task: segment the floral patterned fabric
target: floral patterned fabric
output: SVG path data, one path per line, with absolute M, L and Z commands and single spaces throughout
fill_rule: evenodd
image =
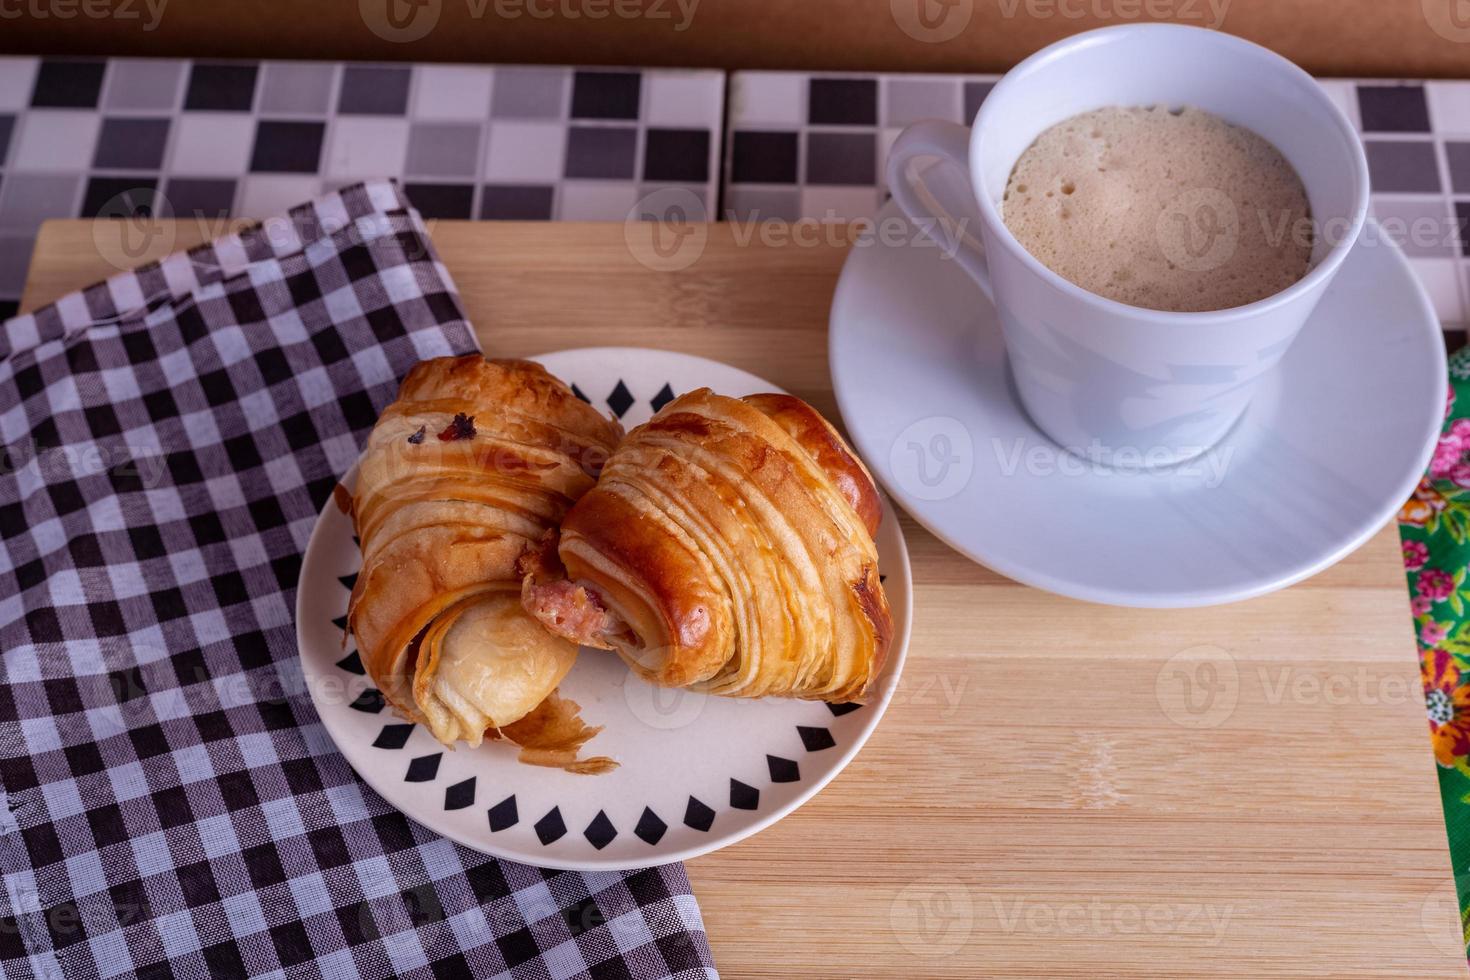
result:
M 1451 380 L 1444 428 L 1427 473 L 1399 514 L 1399 529 L 1419 650 L 1429 729 L 1438 772 L 1465 937 L 1470 944 L 1470 580 L 1470 437 L 1470 348 L 1463 348 L 1450 359 Z

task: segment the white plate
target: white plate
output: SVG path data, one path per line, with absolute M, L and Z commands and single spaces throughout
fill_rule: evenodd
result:
M 902 669 L 910 630 L 911 584 L 907 551 L 894 512 L 885 499 L 877 548 L 895 623 L 895 641 L 875 695 L 862 707 L 789 700 L 735 700 L 656 688 L 633 677 L 614 654 L 585 648 L 560 690 L 580 704 L 584 719 L 605 729 L 585 747 L 588 754 L 612 756 L 621 766 L 601 776 L 582 776 L 519 764 L 514 747 L 502 742 L 448 751 L 419 726 L 408 725 L 382 704 L 351 646 L 340 647 L 349 589 L 361 562 L 350 521 L 330 501 L 319 517 L 305 555 L 297 601 L 298 641 L 309 689 L 328 733 L 359 775 L 391 804 L 437 833 L 487 854 L 536 865 L 583 870 L 640 867 L 686 859 L 731 844 L 771 824 L 812 797 L 854 757 L 884 712 Z M 779 389 L 758 377 L 716 362 L 677 353 L 629 348 L 596 348 L 558 352 L 535 358 L 600 408 L 613 408 L 629 429 L 677 394 L 703 386 L 734 396 Z
M 1443 421 L 1447 381 L 1441 329 L 1427 299 L 1404 258 L 1376 228 L 1368 228 L 1310 321 L 1225 441 L 1194 463 L 1163 472 L 1122 471 L 1093 466 L 1056 448 L 1028 419 L 1014 397 L 994 308 L 959 267 L 917 236 L 882 235 L 851 250 L 840 279 L 831 313 L 830 354 L 835 392 L 853 443 L 890 493 L 917 520 L 956 550 L 1020 582 L 1076 598 L 1125 606 L 1182 607 L 1229 602 L 1273 591 L 1312 575 L 1344 557 L 1384 525 L 1416 486 Z M 881 214 L 879 228 L 905 220 L 891 203 Z

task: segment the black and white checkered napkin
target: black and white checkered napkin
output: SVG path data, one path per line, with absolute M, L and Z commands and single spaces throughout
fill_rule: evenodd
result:
M 391 183 L 350 187 L 271 222 L 113 279 L 4 324 L 0 363 L 0 536 L 0 770 L 6 806 L 0 808 L 0 969 L 6 977 L 468 977 L 714 977 L 698 909 L 680 865 L 627 873 L 557 873 L 493 860 L 431 834 L 382 802 L 335 751 L 302 685 L 292 613 L 301 557 L 316 516 L 409 367 L 421 359 L 476 350 L 452 286 L 419 221 Z

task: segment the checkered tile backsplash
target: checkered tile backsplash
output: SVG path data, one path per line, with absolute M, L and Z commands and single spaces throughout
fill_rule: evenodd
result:
M 398 176 L 419 209 L 429 218 L 623 220 L 640 196 L 663 186 L 687 187 L 719 217 L 848 219 L 873 215 L 886 199 L 881 163 L 901 128 L 928 116 L 968 122 L 997 76 L 734 72 L 727 110 L 723 72 L 546 67 L 0 58 L 0 318 L 12 312 L 21 291 L 37 226 L 44 218 L 125 214 L 137 209 L 213 218 L 266 215 L 365 177 Z M 1470 312 L 1470 82 L 1327 81 L 1321 83 L 1363 131 L 1374 184 L 1373 211 L 1406 252 L 1438 309 L 1452 347 L 1464 343 Z
M 127 214 L 137 209 L 210 218 L 266 216 L 362 178 L 387 176 L 401 179 L 412 201 L 428 218 L 623 220 L 642 194 L 667 186 L 687 187 L 714 212 L 724 95 L 723 72 L 697 71 L 289 62 L 233 63 L 114 59 L 90 61 L 0 57 L 0 320 L 11 313 L 20 294 L 38 225 L 44 218 Z
M 940 118 L 969 122 L 999 76 L 736 72 L 731 75 L 726 140 L 724 216 L 743 221 L 753 217 L 847 219 L 872 216 L 888 197 L 882 170 L 889 148 L 903 127 L 920 118 Z M 1365 141 L 1374 189 L 1373 210 L 1388 235 L 1401 245 L 1432 299 L 1453 347 L 1462 346 L 1470 319 L 1470 127 L 1470 82 L 1408 82 L 1324 80 L 1321 84 L 1359 127 Z

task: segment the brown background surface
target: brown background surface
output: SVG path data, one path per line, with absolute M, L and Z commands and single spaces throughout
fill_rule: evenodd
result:
M 9 0 L 0 6 L 0 53 L 93 54 L 591 64 L 706 67 L 987 72 L 1002 70 L 1051 41 L 1090 27 L 1159 19 L 1224 29 L 1272 47 L 1320 76 L 1470 77 L 1470 0 L 319 0 Z M 949 40 L 918 41 L 898 25 L 914 21 L 920 3 Z M 430 28 L 419 40 L 389 41 L 385 9 L 396 3 L 401 23 Z

